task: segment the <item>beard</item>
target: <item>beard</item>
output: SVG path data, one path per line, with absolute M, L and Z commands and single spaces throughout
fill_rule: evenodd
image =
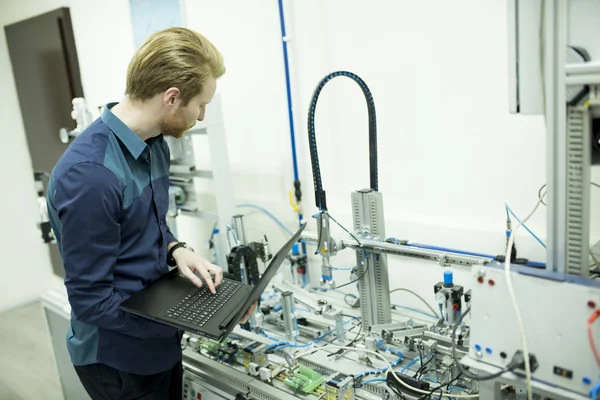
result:
M 183 110 L 179 110 L 172 115 L 168 115 L 164 117 L 160 122 L 160 128 L 162 133 L 166 135 L 171 136 L 178 139 L 183 137 L 184 133 L 188 130 L 195 125 L 195 123 L 189 126 L 185 123 L 185 119 L 184 115 Z

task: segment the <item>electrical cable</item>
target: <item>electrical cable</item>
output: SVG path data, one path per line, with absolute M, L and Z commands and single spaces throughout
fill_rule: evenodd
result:
M 423 358 L 419 357 L 411 361 L 403 367 L 400 371 L 401 375 L 402 374 L 406 371 L 413 365 L 418 362 Z
M 399 308 L 413 312 L 421 314 L 430 318 L 436 319 L 440 319 L 440 317 L 421 310 L 392 303 L 391 306 L 392 306 L 392 310 Z
M 458 358 L 456 347 L 456 335 L 458 326 L 460 325 L 466 316 L 471 311 L 470 307 L 465 310 L 453 326 L 451 338 L 451 343 L 452 357 L 455 363 L 458 367 L 461 373 L 468 377 L 468 378 L 481 381 L 490 380 L 497 378 L 506 372 L 507 372 L 511 369 L 502 370 L 493 374 L 487 375 L 476 375 L 465 369 Z
M 525 367 L 528 400 L 533 400 L 533 396 L 531 384 L 531 368 L 527 343 L 527 338 L 522 317 L 519 308 L 514 288 L 512 282 L 512 278 L 510 269 L 511 263 L 510 263 L 515 232 L 532 217 L 537 210 L 542 201 L 540 197 L 533 209 L 526 218 L 521 221 L 510 234 L 505 261 L 505 267 L 506 283 L 517 319 L 517 323 L 520 330 Z
M 431 363 L 435 357 L 435 355 L 433 355 L 430 359 L 417 370 L 417 372 L 414 377 L 416 377 L 416 379 L 420 379 L 420 375 L 424 373 L 426 369 L 427 365 Z
M 440 390 L 440 399 L 444 396 L 448 397 L 449 398 L 466 398 L 468 397 L 473 398 L 473 396 L 475 396 L 475 398 L 479 398 L 479 395 L 458 395 L 449 396 L 448 394 L 444 394 L 442 390 L 441 390 L 444 386 L 448 387 L 453 383 L 457 381 L 461 377 L 462 373 L 458 375 L 453 379 L 447 383 L 443 383 L 438 386 L 434 388 L 428 393 L 425 395 L 418 398 L 417 400 L 421 400 L 429 398 L 431 398 L 431 395 L 438 390 Z
M 406 246 L 417 248 L 439 251 L 458 254 L 476 257 L 495 259 L 496 257 L 492 255 L 479 253 L 460 250 L 443 247 L 424 244 L 409 242 L 407 242 Z
M 376 382 L 386 382 L 386 379 L 384 378 L 374 378 L 369 380 L 368 380 L 361 383 L 363 385 L 364 385 Z
M 391 381 L 386 378 L 386 382 L 388 387 L 389 388 L 402 400 L 407 400 L 405 395 L 401 392 L 400 388 L 395 385 L 397 384 L 393 381 Z
M 337 288 L 339 289 L 357 282 L 361 280 L 367 273 L 369 269 L 369 264 L 367 264 L 367 267 L 361 276 L 356 279 L 351 281 L 347 283 L 336 287 Z
M 419 357 L 420 367 L 417 371 L 413 377 L 416 377 L 419 371 L 423 368 L 423 364 L 422 360 L 423 358 L 422 352 L 420 346 L 418 347 L 419 353 Z
M 522 223 L 523 228 L 527 230 L 544 248 L 547 248 L 546 244 L 531 230 L 524 224 Z M 517 222 L 521 223 L 521 221 L 518 217 L 506 203 L 505 202 L 505 207 L 508 212 L 517 220 Z
M 353 238 L 358 244 L 362 249 L 362 244 L 354 234 L 353 234 L 340 223 L 330 214 L 328 212 L 329 217 L 343 230 Z
M 498 261 L 498 256 L 474 252 L 466 251 L 455 249 L 443 247 L 424 244 L 408 242 L 407 241 L 406 246 L 411 247 L 423 249 L 439 251 L 444 252 L 464 255 L 476 257 L 488 258 L 493 260 Z M 528 261 L 526 265 L 531 267 L 540 268 L 545 268 L 546 265 L 543 263 L 532 261 Z
M 453 390 L 457 390 L 465 393 L 468 393 L 468 391 L 464 388 L 457 386 L 449 386 L 448 389 L 449 391 Z
M 393 369 L 403 361 L 404 356 L 399 350 L 392 348 L 388 347 L 382 343 L 382 339 L 378 337 L 377 341 L 377 345 L 382 351 L 387 352 L 398 357 L 398 359 L 386 367 L 375 370 L 367 371 L 354 375 L 355 382 L 359 382 L 364 376 L 373 375 L 378 375 Z
M 318 351 L 330 349 L 340 349 L 354 351 L 359 351 L 371 355 L 380 359 L 387 365 L 389 372 L 399 384 L 414 392 L 429 395 L 434 392 L 428 392 L 414 387 L 403 381 L 391 367 L 391 363 L 381 354 L 371 350 L 334 345 L 327 345 L 320 347 L 315 347 L 297 355 L 296 358 L 299 359 L 310 355 Z M 453 398 L 479 398 L 479 395 L 452 395 Z M 452 381 L 447 384 L 445 382 L 442 386 L 448 385 L 459 379 L 460 375 Z M 450 397 L 444 394 L 443 396 Z
M 546 195 L 546 192 L 542 193 L 543 189 L 546 188 L 547 184 L 543 184 L 538 191 L 538 198 L 543 205 L 546 206 L 548 205 L 543 201 L 543 199 Z M 598 188 L 600 188 L 600 184 L 594 182 L 590 182 L 591 185 L 594 186 Z
M 345 303 L 353 308 L 358 308 L 359 305 L 352 306 L 347 300 L 348 297 L 352 297 L 358 300 L 358 296 L 354 295 L 354 294 L 335 289 L 323 287 L 317 287 L 315 286 L 310 288 L 314 290 L 337 292 L 344 295 L 344 299 Z M 437 315 L 430 314 L 422 310 L 417 309 L 397 304 L 392 304 L 392 309 L 399 308 L 424 315 L 431 318 L 437 319 L 441 318 Z
M 365 333 L 359 340 L 359 337 L 361 333 L 363 328 L 363 324 L 361 323 L 357 325 L 359 325 L 359 330 L 354 340 L 347 344 L 348 347 L 351 347 L 360 340 L 361 340 L 369 333 Z M 344 352 L 343 350 L 339 350 L 338 352 L 331 353 L 326 356 L 330 357 L 343 354 Z M 357 326 L 355 325 L 347 331 L 349 331 L 349 332 Z M 346 314 L 342 314 L 342 315 L 347 316 Z
M 283 223 L 283 222 L 276 217 L 270 212 L 266 209 L 260 206 L 252 204 L 239 204 L 235 206 L 238 208 L 251 208 L 256 209 L 262 212 L 268 216 L 280 226 L 285 232 L 291 236 L 293 236 L 293 234 Z
M 595 310 L 593 314 L 589 317 L 587 327 L 588 332 L 588 336 L 590 343 L 591 348 L 597 363 L 600 367 L 600 356 L 596 347 L 594 340 L 592 327 L 594 323 L 600 316 L 600 308 L 599 308 Z
M 358 332 L 356 336 L 353 341 L 351 341 L 348 345 L 348 347 L 352 347 L 359 341 L 359 337 L 362 332 L 363 328 L 363 325 L 361 321 L 360 326 Z
M 350 285 L 359 281 L 368 273 L 369 268 L 370 264 L 368 263 L 367 262 L 367 266 L 364 271 L 362 275 L 354 280 L 351 281 L 342 285 L 336 287 L 336 289 L 340 289 L 346 286 Z M 362 248 L 363 256 L 363 262 L 365 261 L 368 256 L 368 253 L 363 249 Z
M 330 330 L 324 334 L 310 342 L 306 344 L 300 345 L 290 343 L 285 341 L 281 341 L 273 338 L 266 335 L 263 329 L 263 335 L 269 339 L 277 341 L 278 343 L 268 346 L 267 349 L 268 350 L 278 351 L 284 348 L 290 347 L 295 348 L 305 348 L 310 346 L 319 342 L 334 332 L 336 330 Z M 356 320 L 360 320 L 360 317 L 353 317 L 349 320 L 344 322 L 344 326 L 351 322 Z M 362 329 L 362 322 L 361 327 Z
M 547 186 L 547 184 L 543 184 L 538 191 L 538 198 L 543 205 L 546 206 L 548 205 L 543 201 L 543 196 L 544 198 L 546 194 L 545 192 L 542 194 L 543 189 Z
M 348 293 L 344 295 L 344 302 L 352 308 L 358 308 L 358 307 L 355 302 L 355 304 L 351 304 L 347 299 L 349 297 L 354 297 L 356 300 L 356 296 Z
M 367 253 L 363 247 L 362 243 L 359 241 L 357 237 L 348 230 L 332 216 L 328 214 L 331 219 L 342 229 L 352 237 L 357 243 L 360 247 L 363 255 L 363 259 L 360 263 L 363 264 L 368 256 Z M 360 281 L 367 273 L 369 269 L 369 265 L 367 262 L 367 267 L 361 276 L 354 280 L 340 286 L 335 287 L 338 289 Z M 360 264 L 352 269 L 354 270 L 360 268 Z
M 407 292 L 415 296 L 421 300 L 432 312 L 437 318 L 440 318 L 437 312 L 429 305 L 425 299 L 415 292 L 409 289 L 405 288 L 397 288 L 390 291 L 390 295 L 396 292 L 402 291 Z
M 238 243 L 238 242 L 235 232 L 232 227 L 231 225 L 227 225 L 227 232 L 232 234 L 234 241 L 235 245 L 239 244 Z

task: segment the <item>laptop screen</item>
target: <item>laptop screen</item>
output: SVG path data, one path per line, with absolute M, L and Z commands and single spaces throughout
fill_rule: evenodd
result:
M 222 338 L 226 337 L 233 329 L 237 323 L 244 315 L 254 302 L 259 300 L 260 297 L 287 257 L 294 244 L 298 241 L 302 232 L 306 226 L 305 222 L 284 245 L 280 248 L 259 280 L 250 293 L 247 299 L 234 317 L 228 321 L 224 321 L 227 329 Z

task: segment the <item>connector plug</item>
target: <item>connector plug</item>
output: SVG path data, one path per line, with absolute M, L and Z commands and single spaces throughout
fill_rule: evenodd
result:
M 518 350 L 513 357 L 507 368 L 517 375 L 521 376 L 525 376 L 525 358 L 522 351 Z M 530 365 L 531 373 L 535 372 L 539 366 L 539 364 L 535 355 L 529 352 L 529 361 Z

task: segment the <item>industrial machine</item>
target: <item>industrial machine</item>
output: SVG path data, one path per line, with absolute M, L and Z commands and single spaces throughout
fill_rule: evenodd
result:
M 547 263 L 535 266 L 514 255 L 514 234 L 529 217 L 507 230 L 506 254 L 496 257 L 423 246 L 391 237 L 386 231 L 383 199 L 378 180 L 376 112 L 374 98 L 365 81 L 352 72 L 338 71 L 325 76 L 317 85 L 309 106 L 308 131 L 316 204 L 316 232 L 304 232 L 301 245 L 315 244 L 320 271 L 320 286 L 310 287 L 297 277 L 307 271 L 307 259 L 294 250 L 290 256 L 292 280 L 274 279 L 248 323 L 235 329 L 226 340 L 219 342 L 187 333 L 183 336 L 184 374 L 184 399 L 336 400 L 473 399 L 600 399 L 600 357 L 595 344 L 600 341 L 600 284 L 597 260 L 590 269 L 589 233 L 590 213 L 590 167 L 600 162 L 600 62 L 579 46 L 569 42 L 571 3 L 564 0 L 550 1 L 509 0 L 512 65 L 511 111 L 523 113 L 545 113 L 548 131 L 548 234 Z M 368 111 L 370 186 L 350 193 L 353 223 L 350 229 L 340 224 L 329 209 L 321 176 L 314 120 L 319 98 L 327 83 L 336 78 L 353 80 L 364 94 Z M 218 261 L 225 264 L 230 277 L 250 283 L 261 275 L 257 260 L 268 261 L 270 254 L 268 241 L 248 243 L 243 216 L 232 216 L 233 208 L 218 210 Z M 391 288 L 387 267 L 387 257 L 412 257 L 440 265 L 439 279 L 432 283 L 430 297 L 423 298 L 408 288 Z M 195 212 L 193 178 L 200 176 L 187 147 L 174 152 L 171 229 L 175 230 L 178 215 Z M 342 251 L 355 253 L 357 262 L 348 269 L 351 282 L 340 285 L 333 279 L 332 259 Z M 391 302 L 390 293 L 401 290 L 417 296 L 427 308 L 422 310 L 401 308 Z M 463 266 L 471 269 L 469 281 L 457 281 L 448 266 Z M 337 223 L 346 234 L 335 238 L 330 227 Z M 358 296 L 347 290 L 350 284 L 358 289 Z M 228 231 L 236 239 L 227 241 Z M 541 194 L 535 209 L 545 198 Z
M 589 233 L 590 213 L 590 167 L 600 162 L 600 64 L 578 43 L 571 43 L 573 9 L 577 2 L 508 1 L 512 57 L 511 112 L 545 114 L 548 128 L 548 179 L 546 201 L 548 205 L 548 255 L 546 264 L 535 265 L 514 255 L 514 234 L 529 217 L 515 226 L 508 226 L 506 254 L 494 257 L 419 246 L 386 235 L 382 192 L 378 189 L 376 117 L 373 97 L 366 83 L 352 72 L 336 71 L 318 83 L 309 106 L 308 133 L 315 191 L 317 232 L 303 234 L 303 242 L 315 244 L 320 261 L 321 285 L 313 288 L 300 288 L 296 280 L 273 282 L 271 294 L 266 292 L 252 327 L 238 328 L 225 344 L 187 335 L 185 339 L 186 398 L 235 399 L 455 399 L 600 399 L 600 358 L 595 344 L 600 340 L 600 285 L 597 260 L 590 269 Z M 356 82 L 364 94 L 368 110 L 370 187 L 351 193 L 354 226 L 349 229 L 339 224 L 328 208 L 319 164 L 314 120 L 318 99 L 327 82 L 340 76 Z M 450 270 L 441 271 L 439 281 L 432 284 L 431 298 L 421 299 L 432 310 L 415 315 L 413 309 L 400 315 L 391 300 L 386 257 L 413 257 L 438 263 L 442 267 L 457 265 L 471 267 L 471 279 L 456 283 Z M 356 265 L 349 269 L 351 283 L 340 285 L 333 280 L 332 258 L 344 250 L 356 252 Z M 348 235 L 335 238 L 330 227 L 337 223 Z M 358 297 L 342 290 L 350 284 L 358 287 Z M 542 32 L 532 40 L 532 32 Z M 541 194 L 537 206 L 545 199 Z

